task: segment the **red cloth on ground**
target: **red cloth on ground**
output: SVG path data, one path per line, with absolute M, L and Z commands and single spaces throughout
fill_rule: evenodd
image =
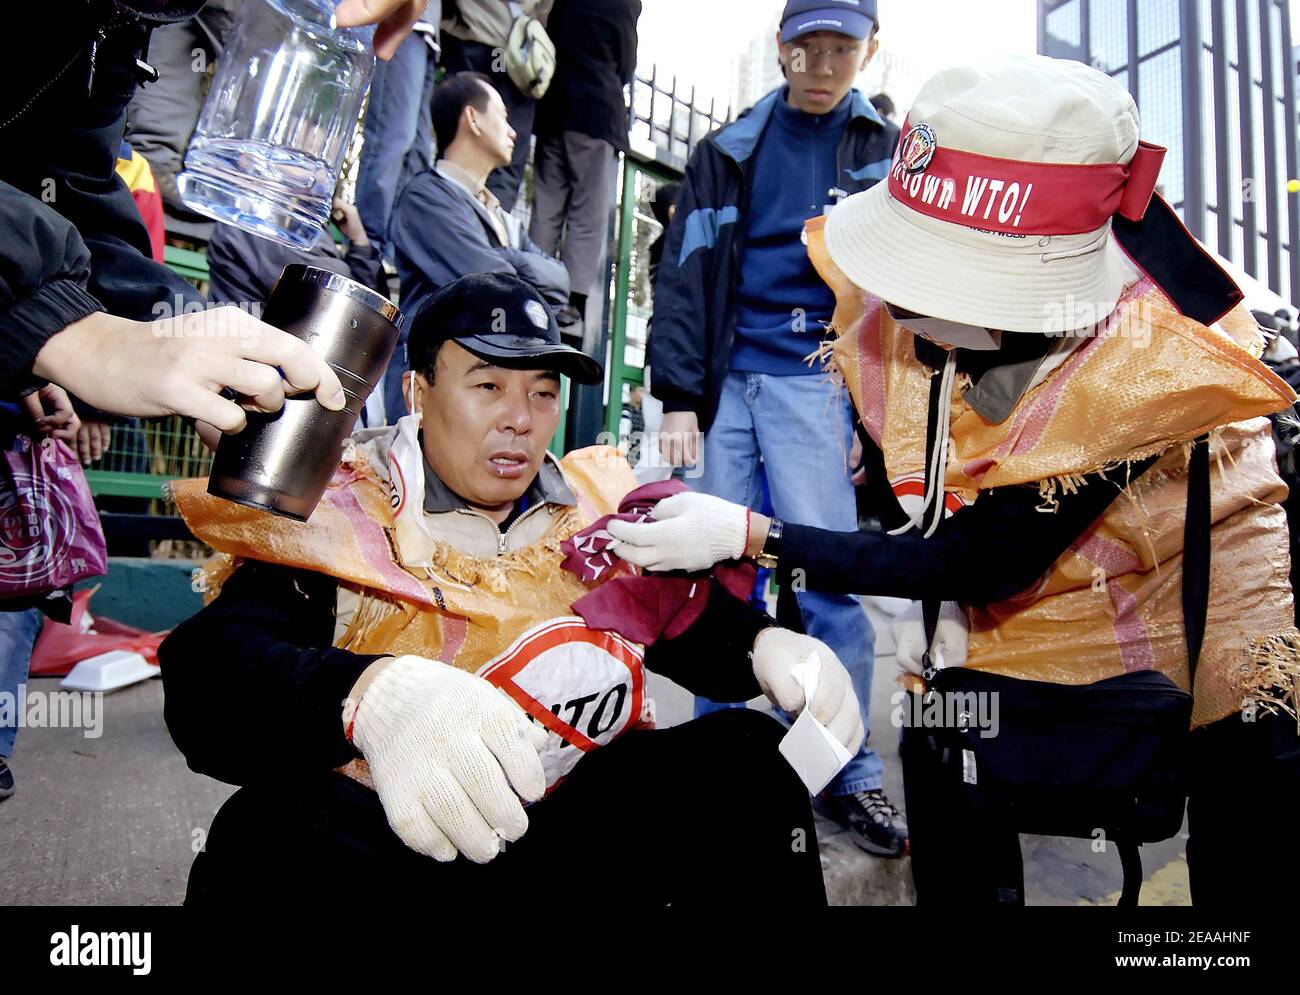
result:
M 94 617 L 93 629 L 82 632 L 83 620 L 88 611 L 90 599 L 98 589 L 97 585 L 75 593 L 70 624 L 65 624 L 46 619 L 33 649 L 30 664 L 30 674 L 38 676 L 66 676 L 75 664 L 85 659 L 113 650 L 124 650 L 140 653 L 149 664 L 157 665 L 157 648 L 170 631 L 152 633 L 103 617 Z
M 643 486 L 629 493 L 620 504 L 618 514 L 605 516 L 561 544 L 565 555 L 562 566 L 585 583 L 595 583 L 612 571 L 623 574 L 607 580 L 572 604 L 573 609 L 592 630 L 615 632 L 640 644 L 651 645 L 660 638 L 674 639 L 696 622 L 706 606 L 713 577 L 733 596 L 747 601 L 755 580 L 756 568 L 750 561 L 729 561 L 716 565 L 712 570 L 693 573 L 633 574 L 632 567 L 608 549 L 614 539 L 606 527 L 611 519 L 638 523 L 650 520 L 650 511 L 660 500 L 688 489 L 681 481 L 669 480 Z

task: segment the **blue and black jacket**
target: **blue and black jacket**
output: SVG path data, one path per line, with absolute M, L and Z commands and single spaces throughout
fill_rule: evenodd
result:
M 737 120 L 701 140 L 688 163 L 655 286 L 655 314 L 649 349 L 653 394 L 664 403 L 665 412 L 696 411 L 702 431 L 707 431 L 714 417 L 729 362 L 735 327 L 734 299 L 748 216 L 763 205 L 750 205 L 754 154 L 778 100 L 783 99 L 784 85 L 766 96 Z M 851 92 L 852 114 L 838 149 L 838 187 L 846 196 L 867 189 L 886 176 L 898 138 L 898 128 L 884 121 L 862 93 Z

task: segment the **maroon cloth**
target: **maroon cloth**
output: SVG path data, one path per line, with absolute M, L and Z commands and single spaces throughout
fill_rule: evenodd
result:
M 586 584 L 600 585 L 571 606 L 592 630 L 613 631 L 640 644 L 651 645 L 661 638 L 674 639 L 695 623 L 706 607 L 713 577 L 733 596 L 747 601 L 756 576 L 756 567 L 749 561 L 730 561 L 716 565 L 712 570 L 692 573 L 675 572 L 644 575 L 631 574 L 633 568 L 608 549 L 614 540 L 606 528 L 612 519 L 638 523 L 650 520 L 649 512 L 660 500 L 688 489 L 681 481 L 671 480 L 644 485 L 629 493 L 622 501 L 617 514 L 605 516 L 561 544 L 565 557 L 562 566 Z

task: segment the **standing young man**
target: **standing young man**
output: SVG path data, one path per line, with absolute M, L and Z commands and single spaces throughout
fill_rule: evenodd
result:
M 697 490 L 753 507 L 760 499 L 760 473 L 766 473 L 776 516 L 803 514 L 825 528 L 852 531 L 857 527 L 854 493 L 846 463 L 853 435 L 851 404 L 805 357 L 817 351 L 834 308 L 834 296 L 813 270 L 801 238 L 804 222 L 885 177 L 898 135 L 852 84 L 877 50 L 875 0 L 789 0 L 776 41 L 787 82 L 735 122 L 701 141 L 688 165 L 656 286 L 656 315 L 649 356 L 655 394 L 665 404 L 660 447 L 670 463 L 701 466 Z M 833 809 L 866 851 L 897 857 L 906 851 L 907 825 L 882 791 L 882 763 L 865 745 L 829 789 Z M 874 658 L 874 632 L 860 603 L 853 597 L 799 592 L 797 597 L 807 631 L 831 645 L 853 674 L 866 723 Z

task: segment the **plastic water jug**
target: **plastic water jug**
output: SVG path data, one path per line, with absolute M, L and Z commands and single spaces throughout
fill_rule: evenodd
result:
M 247 0 L 232 26 L 177 183 L 185 202 L 200 213 L 294 248 L 308 249 L 326 225 L 339 171 L 354 133 L 374 67 L 373 27 L 336 29 L 333 0 Z

